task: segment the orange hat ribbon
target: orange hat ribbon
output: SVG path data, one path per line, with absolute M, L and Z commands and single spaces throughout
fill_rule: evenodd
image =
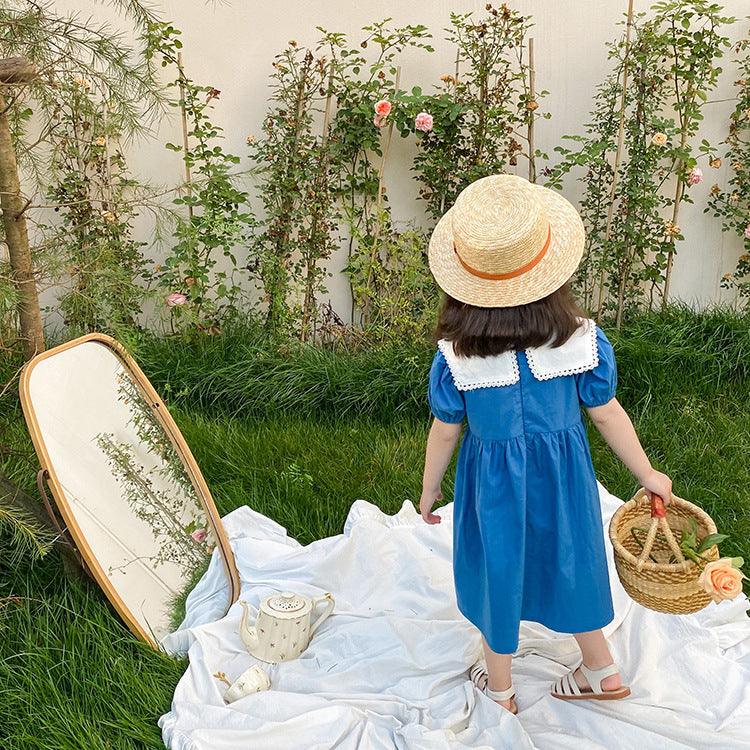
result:
M 474 268 L 467 264 L 460 256 L 454 244 L 454 252 L 459 262 L 464 269 L 472 275 L 482 279 L 493 280 L 505 280 L 514 278 L 522 275 L 534 268 L 543 258 L 546 254 L 549 248 L 551 240 L 551 226 L 550 226 L 546 241 L 540 252 L 530 261 L 522 266 L 510 272 L 498 274 L 487 273 Z

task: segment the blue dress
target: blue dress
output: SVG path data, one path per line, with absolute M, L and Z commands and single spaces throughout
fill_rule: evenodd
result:
M 459 610 L 481 631 L 493 652 L 512 653 L 517 649 L 520 620 L 534 621 L 561 633 L 576 633 L 598 629 L 612 621 L 613 613 L 598 491 L 580 406 L 592 407 L 605 404 L 615 396 L 617 375 L 613 350 L 605 334 L 592 323 L 591 343 L 597 347 L 589 365 L 565 367 L 565 350 L 550 350 L 559 363 L 541 374 L 534 364 L 534 351 L 505 353 L 513 359 L 511 374 L 504 385 L 488 385 L 456 382 L 455 371 L 462 358 L 438 350 L 430 372 L 429 399 L 433 416 L 446 423 L 468 422 L 457 461 L 453 515 L 454 577 Z

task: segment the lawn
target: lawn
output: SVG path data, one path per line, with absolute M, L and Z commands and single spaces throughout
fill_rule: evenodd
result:
M 394 513 L 405 499 L 417 499 L 428 416 L 423 395 L 432 347 L 389 346 L 371 350 L 325 350 L 295 345 L 272 346 L 244 327 L 194 345 L 140 337 L 128 342 L 140 364 L 166 398 L 205 475 L 222 514 L 244 503 L 276 519 L 303 543 L 339 532 L 352 501 L 363 497 Z M 169 706 L 173 689 L 185 664 L 156 653 L 134 641 L 93 584 L 65 579 L 54 553 L 32 564 L 25 559 L 9 565 L 9 553 L 0 569 L 0 742 L 2 750 L 162 748 L 156 720 Z M 722 551 L 750 559 L 750 331 L 750 319 L 719 312 L 699 316 L 677 308 L 664 317 L 643 316 L 621 333 L 612 332 L 620 369 L 620 395 L 654 461 L 673 476 L 677 493 L 702 505 L 731 537 Z M 4 473 L 32 491 L 35 460 L 17 406 L 4 406 L 2 444 L 15 449 L 2 457 Z M 599 477 L 613 493 L 628 498 L 636 485 L 595 434 L 591 439 Z

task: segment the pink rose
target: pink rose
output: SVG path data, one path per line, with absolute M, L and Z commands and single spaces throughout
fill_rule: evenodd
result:
M 687 182 L 691 186 L 696 185 L 700 183 L 703 178 L 703 174 L 702 170 L 698 167 L 693 167 L 688 176 Z
M 745 229 L 744 232 L 744 236 L 749 239 L 750 239 L 750 224 L 748 224 Z
M 390 113 L 392 109 L 392 104 L 387 100 L 379 100 L 375 105 L 375 113 L 381 117 L 387 117 Z
M 207 537 L 207 533 L 205 529 L 198 529 L 193 531 L 191 535 L 192 539 L 199 543 L 204 542 Z
M 433 116 L 426 112 L 420 112 L 415 119 L 415 128 L 423 132 L 429 132 L 433 127 Z
M 373 118 L 373 123 L 376 127 L 381 128 L 385 125 L 385 118 L 381 116 L 376 114 Z
M 732 566 L 732 560 L 728 558 L 721 558 L 720 560 L 706 564 L 699 578 L 699 584 L 711 597 L 714 602 L 735 598 L 742 590 L 742 580 L 744 576 L 741 570 Z
M 174 292 L 168 296 L 166 300 L 166 304 L 171 307 L 184 305 L 187 301 L 187 297 L 183 294 L 178 292 Z

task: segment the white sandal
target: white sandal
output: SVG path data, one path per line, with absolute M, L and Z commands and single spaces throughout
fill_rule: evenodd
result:
M 506 709 L 515 716 L 518 712 L 518 707 L 514 699 L 516 692 L 514 686 L 502 691 L 495 691 L 489 688 L 488 683 L 489 677 L 485 661 L 480 659 L 477 663 L 472 666 L 469 672 L 470 678 L 473 684 L 488 697 L 495 701 L 510 701 L 510 708 Z
M 578 700 L 618 700 L 629 696 L 631 692 L 629 686 L 622 686 L 616 689 L 608 690 L 602 688 L 603 680 L 618 673 L 619 669 L 614 663 L 597 670 L 590 669 L 581 662 L 579 666 L 575 668 L 556 681 L 551 692 L 552 696 L 559 699 L 571 701 Z M 580 688 L 573 673 L 579 668 L 589 687 Z

